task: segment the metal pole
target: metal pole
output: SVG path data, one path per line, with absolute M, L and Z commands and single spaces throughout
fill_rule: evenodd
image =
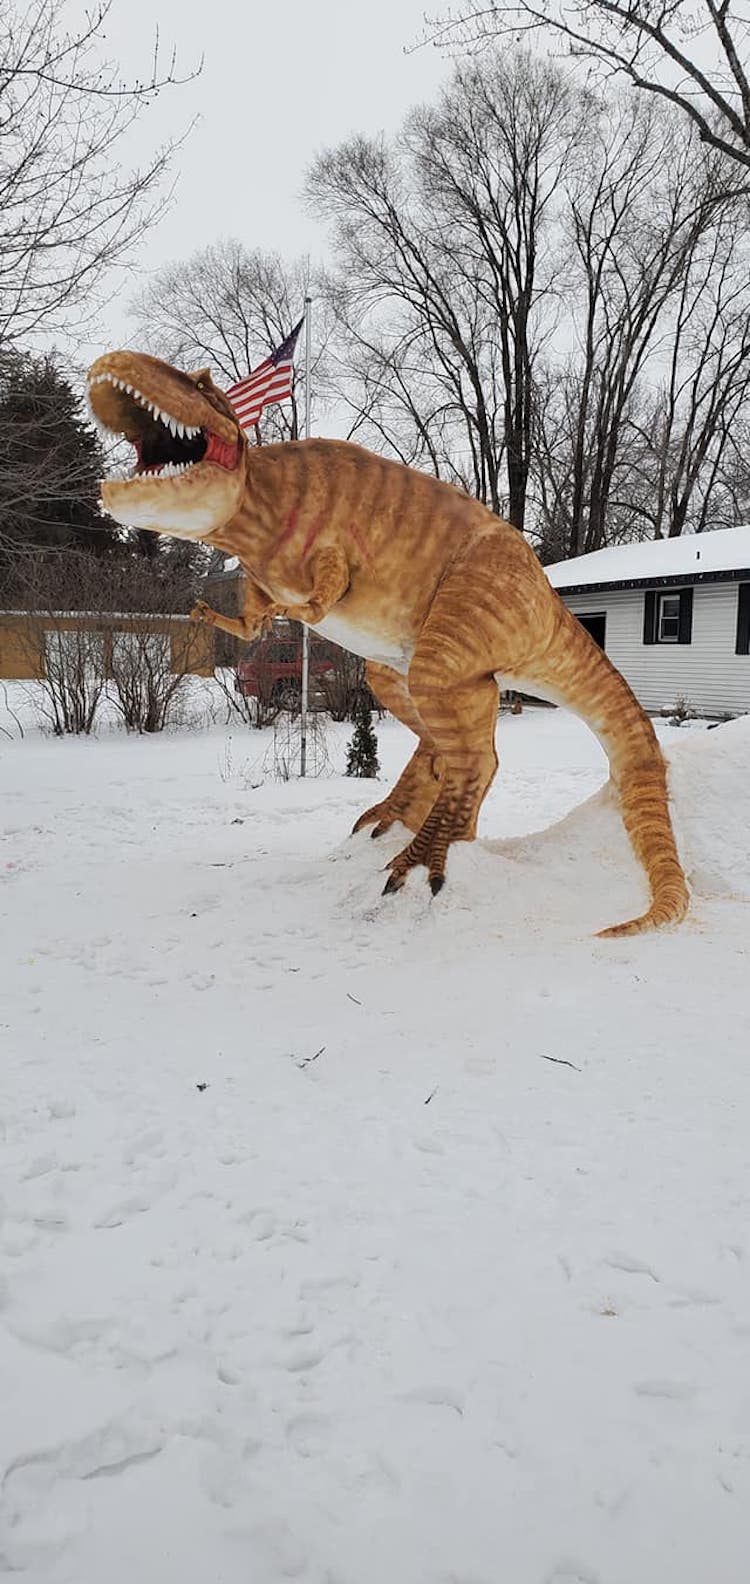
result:
M 309 686 L 309 629 L 303 625 L 302 649 L 300 774 L 303 779 L 306 775 L 308 698 Z M 304 428 L 305 438 L 309 440 L 311 433 L 311 321 L 312 299 L 308 294 L 305 299 L 305 413 Z

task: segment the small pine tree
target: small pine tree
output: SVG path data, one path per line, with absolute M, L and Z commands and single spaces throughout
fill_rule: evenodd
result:
M 372 723 L 372 713 L 368 696 L 363 690 L 358 699 L 355 714 L 355 730 L 348 748 L 346 775 L 366 778 L 376 778 L 380 769 L 377 754 L 377 739 Z

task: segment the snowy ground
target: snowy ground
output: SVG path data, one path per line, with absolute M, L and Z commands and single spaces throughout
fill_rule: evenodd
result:
M 500 723 L 501 774 L 483 813 L 483 841 L 453 851 L 446 890 L 433 903 L 419 874 L 399 897 L 380 899 L 381 867 L 399 840 L 345 839 L 355 815 L 383 791 L 345 778 L 258 786 L 259 738 L 215 731 L 147 740 L 1 742 L 2 858 L 0 1417 L 0 1569 L 31 1584 L 644 1584 L 746 1584 L 750 1563 L 750 1028 L 747 993 L 750 908 L 750 718 L 710 731 L 665 729 L 681 842 L 696 893 L 690 921 L 675 933 L 605 943 L 591 934 L 643 905 L 643 885 L 606 792 L 541 837 L 528 838 L 594 794 L 606 775 L 602 754 L 583 726 L 559 711 L 530 711 Z M 379 740 L 386 783 L 408 756 L 408 733 L 384 722 Z

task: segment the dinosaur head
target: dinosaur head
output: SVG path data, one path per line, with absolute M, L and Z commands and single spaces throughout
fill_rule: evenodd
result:
M 120 523 L 191 540 L 205 538 L 228 522 L 239 508 L 245 484 L 246 440 L 227 397 L 214 385 L 208 369 L 187 374 L 152 356 L 128 351 L 114 351 L 99 358 L 88 371 L 88 396 L 94 416 L 108 431 L 128 439 L 135 448 L 135 465 L 130 473 L 104 480 L 100 489 L 104 508 Z

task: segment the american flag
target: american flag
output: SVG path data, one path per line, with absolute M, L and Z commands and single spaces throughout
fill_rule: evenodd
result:
M 294 349 L 304 320 L 304 314 L 299 322 L 277 349 L 243 380 L 227 389 L 226 394 L 234 409 L 243 428 L 248 428 L 257 424 L 264 407 L 283 400 L 292 395 Z

